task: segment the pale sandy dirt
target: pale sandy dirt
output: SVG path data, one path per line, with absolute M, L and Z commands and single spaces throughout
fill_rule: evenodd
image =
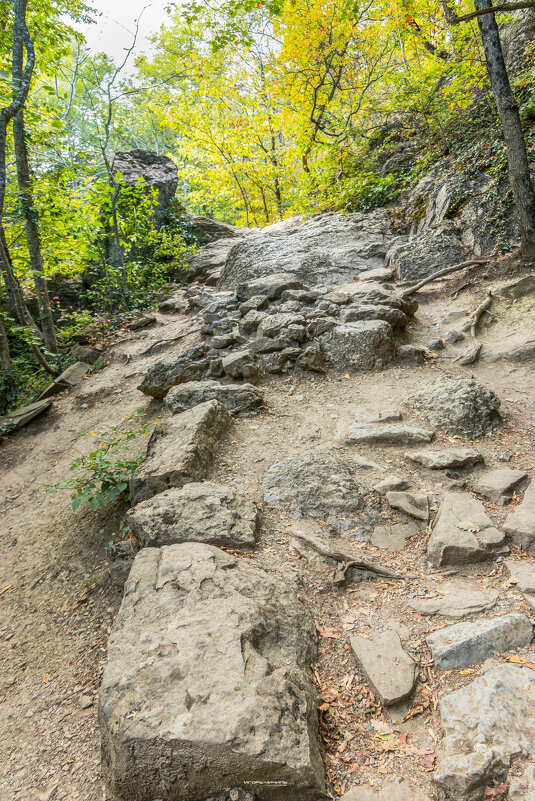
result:
M 321 733 L 332 797 L 358 782 L 379 787 L 403 775 L 434 798 L 431 777 L 441 735 L 436 703 L 441 692 L 471 679 L 493 660 L 467 674 L 456 671 L 436 676 L 423 639 L 425 634 L 450 622 L 440 617 L 422 618 L 407 607 L 407 594 L 423 588 L 438 588 L 445 577 L 430 570 L 425 557 L 426 526 L 402 550 L 390 554 L 347 536 L 344 544 L 360 556 L 418 577 L 411 584 L 376 580 L 333 592 L 331 578 L 333 567 L 321 558 L 306 559 L 292 547 L 291 517 L 264 506 L 261 483 L 268 466 L 281 457 L 313 448 L 330 450 L 355 465 L 357 478 L 370 487 L 384 474 L 357 466 L 356 449 L 344 445 L 343 437 L 350 423 L 364 411 L 394 406 L 441 374 L 472 375 L 500 395 L 505 424 L 503 430 L 478 442 L 488 467 L 503 466 L 497 456 L 505 450 L 514 454 L 509 466 L 534 472 L 535 375 L 531 365 L 502 363 L 463 368 L 451 361 L 463 346 L 454 346 L 420 368 L 393 368 L 374 374 L 316 376 L 297 372 L 263 381 L 267 406 L 256 418 L 236 420 L 220 446 L 210 478 L 237 486 L 262 509 L 263 531 L 256 562 L 291 581 L 323 631 L 315 673 L 323 705 Z M 137 332 L 108 351 L 109 366 L 57 400 L 49 412 L 9 439 L 0 450 L 0 497 L 2 561 L 0 571 L 0 605 L 0 797 L 1 801 L 106 800 L 100 773 L 96 697 L 106 654 L 107 637 L 121 598 L 110 579 L 104 550 L 124 511 L 120 504 L 99 512 L 71 511 L 68 492 L 46 494 L 44 486 L 64 477 L 77 449 L 89 448 L 95 439 L 78 435 L 114 425 L 132 426 L 128 419 L 142 406 L 145 420 L 166 413 L 161 403 L 149 400 L 135 389 L 139 379 L 153 361 L 170 358 L 196 340 L 194 336 L 165 346 L 162 352 L 141 357 L 140 352 L 158 337 L 171 338 L 197 325 L 189 318 L 160 316 L 157 328 Z M 420 662 L 420 679 L 414 700 L 382 715 L 349 650 L 348 636 L 388 625 L 397 628 L 405 647 Z M 409 340 L 423 344 L 454 325 L 483 299 L 486 289 L 462 291 L 455 301 L 451 296 L 460 279 L 425 292 Z M 404 448 L 358 449 L 358 453 L 409 479 L 415 489 L 427 492 L 435 508 L 449 480 L 404 460 Z M 483 328 L 484 347 L 499 347 L 505 339 L 526 339 L 526 326 L 533 321 L 533 312 L 524 301 L 515 306 L 495 301 L 496 322 Z M 486 564 L 459 571 L 474 577 L 482 586 L 499 588 L 500 600 L 490 615 L 527 610 L 520 594 L 510 584 L 500 565 Z M 378 497 L 371 494 L 367 508 L 379 509 L 384 519 L 407 519 L 381 506 Z M 385 742 L 376 737 L 378 728 L 394 729 L 396 739 Z M 500 522 L 507 511 L 488 504 L 490 514 Z M 401 722 L 408 711 L 421 712 L 406 722 Z M 406 412 L 406 421 L 418 419 Z

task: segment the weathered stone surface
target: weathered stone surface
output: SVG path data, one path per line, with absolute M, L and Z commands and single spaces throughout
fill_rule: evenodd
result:
M 471 614 L 487 611 L 494 607 L 499 595 L 498 590 L 481 590 L 476 582 L 471 582 L 468 578 L 453 579 L 440 585 L 441 594 L 433 598 L 420 598 L 409 600 L 407 604 L 421 615 L 440 615 L 453 618 L 461 618 Z
M 165 298 L 158 304 L 158 310 L 164 314 L 176 314 L 185 313 L 188 308 L 188 302 L 186 298 L 182 295 Z
M 505 563 L 513 582 L 517 584 L 519 590 L 523 593 L 525 600 L 535 612 L 535 563 L 525 560 L 520 560 L 506 559 Z
M 454 380 L 444 378 L 438 380 L 430 389 L 414 394 L 407 399 L 407 403 L 419 410 L 427 421 L 453 435 L 459 435 L 465 438 L 477 438 L 500 426 L 501 420 L 499 413 L 500 400 L 493 392 L 472 379 L 464 378 Z
M 53 396 L 43 400 L 35 402 L 27 406 L 18 408 L 10 412 L 6 415 L 0 418 L 0 429 L 4 428 L 9 431 L 14 431 L 23 427 L 49 408 L 53 402 Z
M 126 515 L 126 520 L 141 547 L 156 547 L 184 542 L 196 542 L 233 548 L 250 548 L 254 546 L 258 537 L 259 525 L 258 511 L 255 505 L 236 493 L 234 488 L 208 482 L 187 484 L 183 487 L 171 489 L 134 506 Z
M 432 469 L 461 468 L 484 462 L 483 455 L 473 447 L 460 447 L 458 448 L 450 448 L 438 450 L 425 449 L 415 452 L 406 453 L 405 457 Z
M 407 697 L 412 692 L 416 678 L 417 672 L 416 664 L 408 654 L 403 650 L 399 636 L 395 631 L 389 630 L 381 633 L 375 633 L 369 638 L 358 636 L 351 637 L 350 642 L 360 667 L 375 691 L 386 706 L 391 705 Z
M 522 775 L 512 779 L 507 797 L 508 801 L 535 801 L 535 764 L 529 764 L 525 769 Z
M 187 352 L 177 357 L 173 362 L 158 362 L 150 367 L 138 388 L 144 394 L 157 398 L 164 398 L 171 387 L 184 383 L 201 380 L 210 377 L 217 377 L 222 375 L 221 358 L 212 359 L 204 358 L 191 358 Z
M 426 277 L 443 268 L 452 266 L 465 260 L 462 248 L 457 237 L 442 235 L 433 236 L 425 235 L 412 237 L 406 242 L 395 242 L 387 252 L 386 261 L 386 266 L 394 270 L 398 278 L 403 281 L 416 281 Z
M 216 400 L 210 400 L 160 423 L 151 434 L 148 444 L 146 459 L 136 470 L 130 482 L 130 495 L 133 503 L 138 503 L 173 487 L 181 487 L 190 482 L 200 481 L 205 478 L 211 463 L 214 450 L 221 436 L 231 423 L 231 419 L 225 407 Z
M 136 330 L 154 325 L 157 321 L 156 315 L 143 315 L 133 319 L 127 326 L 130 330 Z
M 372 544 L 377 547 L 392 551 L 405 547 L 405 542 L 408 537 L 414 536 L 418 533 L 419 525 L 412 521 L 409 523 L 396 523 L 389 525 L 375 526 L 371 540 Z
M 523 550 L 530 551 L 535 550 L 535 481 L 532 480 L 525 492 L 523 500 L 507 517 L 504 524 L 504 529 L 510 536 L 515 544 L 520 545 Z
M 314 624 L 287 584 L 272 577 L 246 559 L 235 558 L 214 547 L 195 542 L 142 550 L 136 557 L 111 638 L 99 699 L 99 721 L 102 738 L 103 767 L 110 792 L 124 801 L 154 799 L 165 801 L 194 801 L 213 796 L 229 788 L 253 783 L 259 799 L 267 801 L 313 801 L 322 795 L 324 787 L 323 767 L 317 743 L 316 699 L 309 666 L 315 655 Z
M 494 293 L 499 296 L 510 299 L 515 300 L 535 293 L 535 272 L 514 280 L 496 289 Z
M 535 360 L 535 340 L 530 339 L 518 344 L 510 344 L 507 348 L 499 350 L 490 350 L 482 352 L 482 362 L 492 363 L 501 361 L 520 362 L 529 362 Z
M 466 686 L 444 697 L 440 703 L 440 713 L 444 731 L 443 752 L 433 778 L 452 801 L 479 801 L 483 798 L 485 786 L 492 785 L 494 779 L 503 780 L 510 764 L 511 757 L 519 753 L 535 754 L 535 740 L 532 733 L 535 728 L 535 683 L 532 670 L 510 664 L 504 664 L 489 670 Z
M 410 485 L 408 481 L 396 475 L 387 475 L 379 482 L 373 486 L 374 491 L 384 495 L 386 493 L 392 491 L 402 491 L 408 489 Z
M 204 280 L 206 277 L 215 274 L 219 278 L 222 272 L 228 256 L 231 250 L 236 244 L 237 240 L 232 233 L 227 233 L 226 237 L 217 239 L 204 245 L 193 257 L 189 265 L 193 277 L 199 280 Z
M 203 402 L 215 399 L 224 405 L 230 414 L 239 414 L 257 409 L 263 402 L 263 391 L 250 384 L 223 384 L 214 380 L 198 381 L 185 383 L 172 388 L 166 396 L 165 402 L 174 414 L 182 412 Z
M 527 473 L 523 471 L 506 468 L 497 469 L 480 474 L 471 483 L 474 490 L 492 500 L 497 501 L 503 497 L 511 498 L 514 492 L 519 486 L 523 480 L 527 477 Z
M 82 362 L 76 362 L 71 365 L 52 382 L 41 394 L 37 400 L 41 401 L 59 394 L 73 386 L 80 384 L 83 380 L 84 376 L 90 371 L 91 367 L 89 364 Z
M 495 528 L 482 503 L 471 495 L 451 492 L 445 496 L 438 511 L 428 543 L 428 556 L 435 565 L 440 566 L 462 563 L 472 563 L 492 559 L 507 552 L 504 535 Z
M 415 425 L 393 423 L 389 424 L 355 423 L 350 426 L 345 442 L 349 445 L 356 444 L 403 445 L 420 444 L 432 441 L 434 437 L 434 432 Z
M 223 370 L 226 375 L 236 379 L 253 379 L 257 377 L 259 370 L 258 361 L 254 353 L 248 350 L 234 352 L 223 358 L 222 363 Z
M 299 290 L 304 288 L 300 280 L 294 274 L 283 272 L 267 272 L 266 274 L 253 280 L 238 284 L 236 288 L 236 294 L 240 301 L 245 301 L 254 296 L 261 295 L 266 297 L 270 300 L 274 300 L 280 297 L 284 291 L 292 289 Z M 226 268 L 223 274 L 221 283 L 223 287 L 228 286 L 236 287 L 236 282 L 237 276 L 228 277 Z M 231 254 L 230 262 L 232 261 L 234 254 Z
M 372 320 L 335 326 L 320 337 L 324 351 L 331 363 L 339 369 L 371 370 L 382 368 L 393 360 L 396 350 L 391 327 L 387 322 L 376 320 Z
M 239 324 L 239 329 L 242 334 L 249 335 L 257 331 L 258 328 L 265 318 L 271 319 L 264 311 L 251 310 L 242 318 Z
M 383 320 L 390 324 L 394 329 L 399 328 L 403 328 L 409 323 L 409 317 L 402 311 L 387 305 L 358 304 L 346 307 L 339 315 L 343 323 L 356 322 L 366 320 Z
M 326 360 L 322 352 L 321 345 L 314 341 L 304 348 L 302 352 L 296 360 L 296 364 L 302 369 L 313 372 L 324 373 L 327 371 L 327 365 Z
M 364 487 L 356 480 L 352 466 L 332 454 L 316 450 L 289 457 L 272 465 L 266 474 L 263 482 L 265 502 L 280 509 L 289 508 L 300 514 L 316 518 L 324 519 L 337 529 L 343 529 L 355 524 L 351 512 L 361 507 L 365 491 Z
M 400 346 L 397 351 L 397 358 L 398 362 L 406 366 L 412 366 L 414 367 L 423 365 L 426 361 L 425 353 L 425 349 L 416 345 L 406 344 Z
M 304 322 L 304 316 L 293 314 L 283 314 L 266 315 L 258 326 L 258 336 L 269 337 L 274 338 L 285 335 L 286 330 L 289 326 L 296 325 L 302 326 Z
M 392 508 L 399 509 L 416 518 L 427 522 L 429 515 L 429 504 L 427 495 L 413 492 L 390 491 L 386 493 L 386 500 Z
M 464 622 L 445 627 L 428 635 L 426 640 L 435 661 L 435 666 L 443 670 L 466 667 L 481 662 L 494 652 L 502 653 L 508 650 L 525 646 L 531 642 L 533 635 L 533 626 L 528 618 L 521 614 L 511 614 L 489 619 L 482 619 L 472 622 Z
M 389 236 L 388 214 L 382 210 L 366 214 L 349 214 L 327 213 L 311 218 L 300 217 L 284 220 L 254 233 L 230 252 L 219 284 L 220 288 L 230 288 L 246 282 L 250 284 L 258 278 L 283 271 L 310 285 L 317 286 L 336 286 L 352 280 L 355 275 L 365 270 L 384 266 L 385 244 Z
M 177 167 L 169 157 L 150 151 L 141 149 L 134 149 L 130 151 L 116 153 L 112 165 L 113 174 L 121 173 L 121 183 L 130 187 L 135 187 L 141 178 L 147 190 L 157 189 L 158 202 L 155 211 L 157 219 L 165 212 L 175 194 L 178 183 Z

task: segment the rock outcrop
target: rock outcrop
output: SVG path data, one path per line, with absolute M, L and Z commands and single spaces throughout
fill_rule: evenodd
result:
M 496 394 L 471 378 L 451 379 L 444 377 L 436 381 L 430 388 L 410 396 L 407 400 L 407 405 L 417 409 L 428 422 L 452 435 L 459 435 L 464 438 L 479 438 L 501 425 L 501 419 L 499 413 L 500 401 Z
M 159 799 L 163 801 L 194 801 L 211 797 L 231 787 L 250 787 L 261 801 L 315 801 L 322 796 L 324 787 L 323 767 L 317 741 L 316 699 L 309 666 L 315 655 L 315 634 L 313 622 L 287 585 L 246 560 L 234 558 L 219 549 L 195 543 L 142 550 L 135 560 L 111 639 L 99 700 L 99 717 L 104 771 L 110 791 L 124 801 Z

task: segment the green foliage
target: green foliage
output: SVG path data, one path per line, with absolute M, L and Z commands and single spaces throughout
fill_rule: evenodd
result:
M 129 482 L 136 469 L 145 457 L 145 451 L 135 455 L 131 455 L 131 443 L 141 436 L 148 436 L 152 422 L 142 424 L 139 428 L 122 431 L 116 426 L 101 431 L 99 436 L 104 441 L 87 455 L 80 455 L 71 463 L 70 470 L 76 476 L 55 483 L 47 487 L 47 492 L 54 492 L 65 489 L 74 490 L 71 495 L 73 511 L 82 505 L 89 505 L 93 511 L 109 504 L 118 497 L 122 497 L 126 502 L 129 498 Z M 96 436 L 96 431 L 89 434 L 85 433 L 79 436 Z

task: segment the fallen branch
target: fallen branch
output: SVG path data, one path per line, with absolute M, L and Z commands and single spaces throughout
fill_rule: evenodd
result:
M 319 538 L 300 532 L 292 531 L 293 536 L 302 541 L 318 552 L 322 556 L 341 563 L 341 567 L 336 571 L 334 579 L 334 584 L 346 584 L 348 577 L 348 573 L 352 570 L 356 570 L 392 579 L 401 580 L 410 577 L 400 575 L 388 569 L 365 560 L 356 560 L 350 555 L 341 551 L 329 548 Z
M 482 315 L 487 312 L 492 302 L 492 290 L 489 290 L 485 299 L 471 314 L 466 322 L 461 329 L 463 331 L 469 331 L 473 341 L 469 348 L 463 353 L 456 357 L 453 361 L 465 366 L 472 364 L 476 361 L 482 348 L 482 343 L 476 337 L 477 326 Z
M 139 355 L 145 355 L 150 352 L 156 347 L 160 345 L 172 342 L 178 341 L 192 334 L 199 332 L 201 328 L 197 328 L 172 338 L 165 339 L 161 339 L 157 340 L 153 343 L 147 348 L 145 350 L 141 351 Z
M 487 260 L 478 259 L 480 260 L 469 260 L 447 268 L 442 269 L 434 273 L 403 292 L 403 297 L 409 297 L 426 285 L 431 282 L 449 274 L 464 268 L 488 263 Z

